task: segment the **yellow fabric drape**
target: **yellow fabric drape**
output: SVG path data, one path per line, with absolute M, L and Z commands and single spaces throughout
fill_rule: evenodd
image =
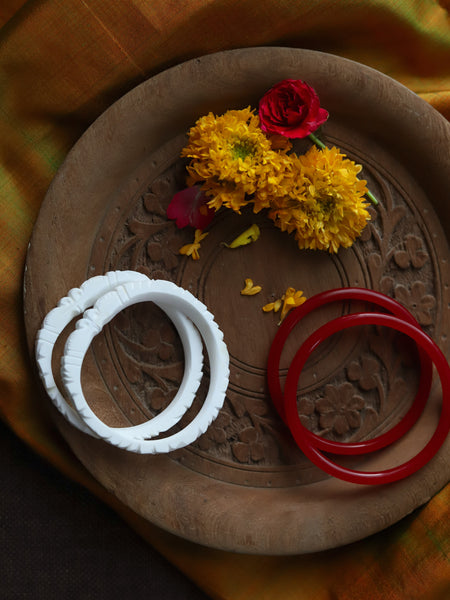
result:
M 76 460 L 35 400 L 35 387 L 24 338 L 22 306 L 22 277 L 27 245 L 42 201 L 52 179 L 76 139 L 107 107 L 132 87 L 167 67 L 196 56 L 232 48 L 268 45 L 300 47 L 333 53 L 371 66 L 408 86 L 450 120 L 450 5 L 448 0 L 271 0 L 123 0 L 119 2 L 100 0 L 3 0 L 0 10 L 0 316 L 0 415 L 23 440 L 72 478 L 82 483 L 113 507 L 155 547 L 214 598 L 235 600 L 384 599 L 442 599 L 450 597 L 449 527 L 450 486 L 441 491 L 427 505 L 380 534 L 341 549 L 308 556 L 280 557 L 243 556 L 207 549 L 169 535 L 137 517 L 101 488 Z

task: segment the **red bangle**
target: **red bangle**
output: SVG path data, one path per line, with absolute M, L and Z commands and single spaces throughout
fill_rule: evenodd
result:
M 283 395 L 280 384 L 279 373 L 279 365 L 283 348 L 290 333 L 300 320 L 315 309 L 331 302 L 353 300 L 360 300 L 367 301 L 389 311 L 399 318 L 418 326 L 417 322 L 408 310 L 391 298 L 378 292 L 361 288 L 342 288 L 323 292 L 312 297 L 299 307 L 289 313 L 281 325 L 270 348 L 267 367 L 268 386 L 272 400 L 279 414 L 287 424 L 283 403 Z M 421 377 L 419 387 L 413 403 L 400 422 L 388 431 L 374 438 L 364 441 L 348 443 L 328 440 L 317 435 L 305 428 L 303 434 L 309 438 L 316 448 L 337 454 L 346 455 L 353 455 L 362 454 L 380 449 L 396 441 L 411 429 L 421 415 L 429 394 L 432 378 L 432 361 L 425 351 L 419 346 L 419 355 L 421 367 Z
M 433 457 L 442 445 L 450 429 L 450 368 L 444 355 L 434 341 L 419 328 L 403 319 L 391 315 L 372 313 L 357 313 L 340 317 L 323 325 L 308 338 L 297 352 L 289 368 L 285 387 L 284 404 L 286 419 L 292 434 L 299 447 L 312 462 L 329 474 L 349 482 L 363 484 L 381 484 L 393 482 L 408 476 L 420 469 Z M 368 324 L 386 326 L 406 334 L 416 342 L 418 346 L 424 350 L 435 365 L 441 381 L 442 391 L 442 407 L 437 427 L 432 437 L 418 454 L 401 465 L 382 471 L 375 472 L 353 471 L 335 463 L 321 453 L 309 435 L 304 434 L 308 431 L 301 423 L 297 409 L 297 388 L 300 375 L 306 361 L 313 351 L 329 336 L 342 330 L 355 326 Z

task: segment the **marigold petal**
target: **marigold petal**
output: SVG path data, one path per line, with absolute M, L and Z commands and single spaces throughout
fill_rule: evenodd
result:
M 181 255 L 191 256 L 193 260 L 199 260 L 200 257 L 199 252 L 200 247 L 200 243 L 208 234 L 208 232 L 204 233 L 199 229 L 196 229 L 194 236 L 194 241 L 181 247 L 178 251 Z
M 281 307 L 282 301 L 279 299 L 275 301 L 267 304 L 262 308 L 264 312 L 269 312 L 273 311 L 273 312 L 277 313 Z
M 257 294 L 262 291 L 262 287 L 258 285 L 254 285 L 253 280 L 249 278 L 245 279 L 245 287 L 240 291 L 241 295 L 245 295 L 252 296 Z
M 223 244 L 229 248 L 236 248 L 240 246 L 246 245 L 257 240 L 260 235 L 260 230 L 258 225 L 254 224 L 247 229 L 229 244 Z

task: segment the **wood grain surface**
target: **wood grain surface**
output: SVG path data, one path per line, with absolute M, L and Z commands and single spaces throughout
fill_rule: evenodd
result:
M 266 554 L 288 554 L 318 551 L 361 539 L 392 524 L 428 500 L 450 480 L 449 441 L 426 467 L 403 481 L 383 487 L 351 485 L 327 476 L 303 457 L 271 405 L 264 374 L 269 347 L 278 327 L 276 315 L 262 313 L 262 305 L 281 295 L 289 285 L 303 290 L 307 297 L 334 287 L 359 286 L 384 292 L 403 303 L 449 356 L 450 125 L 432 108 L 402 86 L 372 69 L 335 56 L 291 48 L 255 48 L 214 54 L 179 65 L 139 85 L 107 110 L 75 145 L 49 189 L 33 233 L 25 272 L 25 319 L 30 352 L 43 317 L 71 287 L 78 287 L 86 278 L 114 269 L 137 269 L 154 278 L 168 279 L 191 291 L 208 306 L 222 330 L 231 356 L 230 384 L 223 409 L 208 431 L 190 447 L 162 456 L 139 456 L 115 448 L 76 431 L 53 411 L 58 426 L 79 459 L 102 484 L 141 516 L 172 532 L 202 544 L 233 551 Z M 179 157 L 189 127 L 204 113 L 257 105 L 258 99 L 272 84 L 287 77 L 302 79 L 314 87 L 331 117 L 320 132 L 327 145 L 336 145 L 364 167 L 363 175 L 381 204 L 371 210 L 372 220 L 354 246 L 335 255 L 298 250 L 293 239 L 272 227 L 265 215 L 219 213 L 202 246 L 199 262 L 179 255 L 177 250 L 193 236 L 167 220 L 164 212 L 174 193 L 184 186 L 184 163 Z M 414 347 L 408 341 L 380 328 L 363 328 L 332 337 L 312 355 L 303 373 L 298 394 L 299 413 L 306 426 L 339 441 L 366 439 L 387 430 L 401 418 L 413 400 L 420 376 Z M 94 410 L 111 426 L 139 423 L 158 413 L 172 398 L 183 373 L 183 352 L 171 323 L 150 303 L 123 310 L 95 339 L 83 368 L 83 388 Z M 354 467 L 375 470 L 401 463 L 419 451 L 433 432 L 439 414 L 441 393 L 437 379 L 424 414 L 415 428 L 391 448 L 347 463 Z M 281 374 L 284 378 L 295 349 L 320 323 L 358 308 L 352 305 L 333 305 L 317 312 L 296 328 L 283 353 Z M 223 245 L 255 221 L 263 232 L 257 243 L 231 251 Z M 247 276 L 264 288 L 260 295 L 245 298 L 239 293 Z M 203 384 L 186 423 L 202 401 L 207 383 L 207 368 Z M 49 404 L 44 394 L 37 401 Z

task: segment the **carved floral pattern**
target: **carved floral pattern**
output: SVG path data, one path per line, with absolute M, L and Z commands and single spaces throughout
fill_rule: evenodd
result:
M 259 432 L 253 427 L 249 426 L 240 431 L 238 435 L 238 440 L 231 443 L 231 446 L 234 457 L 241 463 L 248 463 L 250 459 L 256 462 L 261 461 L 264 457 L 265 453 L 264 450 L 264 446 L 259 440 Z
M 436 306 L 435 292 L 433 288 L 434 274 L 429 254 L 428 245 L 415 215 L 409 209 L 403 198 L 398 198 L 394 188 L 385 180 L 378 178 L 383 194 L 383 200 L 376 210 L 370 209 L 372 220 L 367 226 L 361 239 L 366 243 L 367 263 L 372 282 L 374 288 L 394 297 L 406 307 L 416 318 L 422 326 L 431 326 L 434 321 L 433 311 Z
M 432 311 L 436 304 L 435 297 L 427 293 L 425 284 L 421 281 L 414 281 L 409 289 L 405 286 L 400 284 L 395 287 L 395 298 L 413 313 L 416 318 L 421 325 L 431 325 L 433 322 Z
M 164 408 L 176 393 L 182 376 L 184 366 L 182 352 L 178 347 L 178 336 L 172 324 L 155 308 L 151 313 L 137 306 L 132 308 L 132 317 L 124 311 L 118 314 L 111 326 L 117 342 L 115 346 L 118 360 L 129 382 L 141 390 L 137 397 L 142 399 L 139 403 L 144 410 L 150 408 L 153 414 L 157 414 L 160 410 Z M 141 381 L 145 382 L 142 390 Z M 130 323 L 134 323 L 134 327 L 130 327 Z
M 298 407 L 299 417 L 301 422 L 303 426 L 310 430 L 312 430 L 315 424 L 315 420 L 314 418 L 315 414 L 316 406 L 314 402 L 311 398 L 307 397 L 301 397 L 298 403 Z
M 422 239 L 416 235 L 410 234 L 405 236 L 404 245 L 404 250 L 397 250 L 394 254 L 394 259 L 396 263 L 400 268 L 405 269 L 409 268 L 411 266 L 418 269 L 424 266 L 429 257 L 426 251 L 424 251 Z
M 380 364 L 373 356 L 363 356 L 360 361 L 352 361 L 347 369 L 347 375 L 350 380 L 358 382 L 361 389 L 367 391 L 378 388 L 380 381 Z
M 222 411 L 208 429 L 207 432 L 200 437 L 197 442 L 198 447 L 203 451 L 207 451 L 216 445 L 227 444 L 226 428 L 230 425 L 231 421 L 230 415 Z
M 363 398 L 355 393 L 355 390 L 352 384 L 347 381 L 339 385 L 326 385 L 324 396 L 316 402 L 316 408 L 319 414 L 319 422 L 324 434 L 332 430 L 339 435 L 343 435 L 347 433 L 352 429 L 358 429 L 361 423 L 361 412 L 365 405 Z

